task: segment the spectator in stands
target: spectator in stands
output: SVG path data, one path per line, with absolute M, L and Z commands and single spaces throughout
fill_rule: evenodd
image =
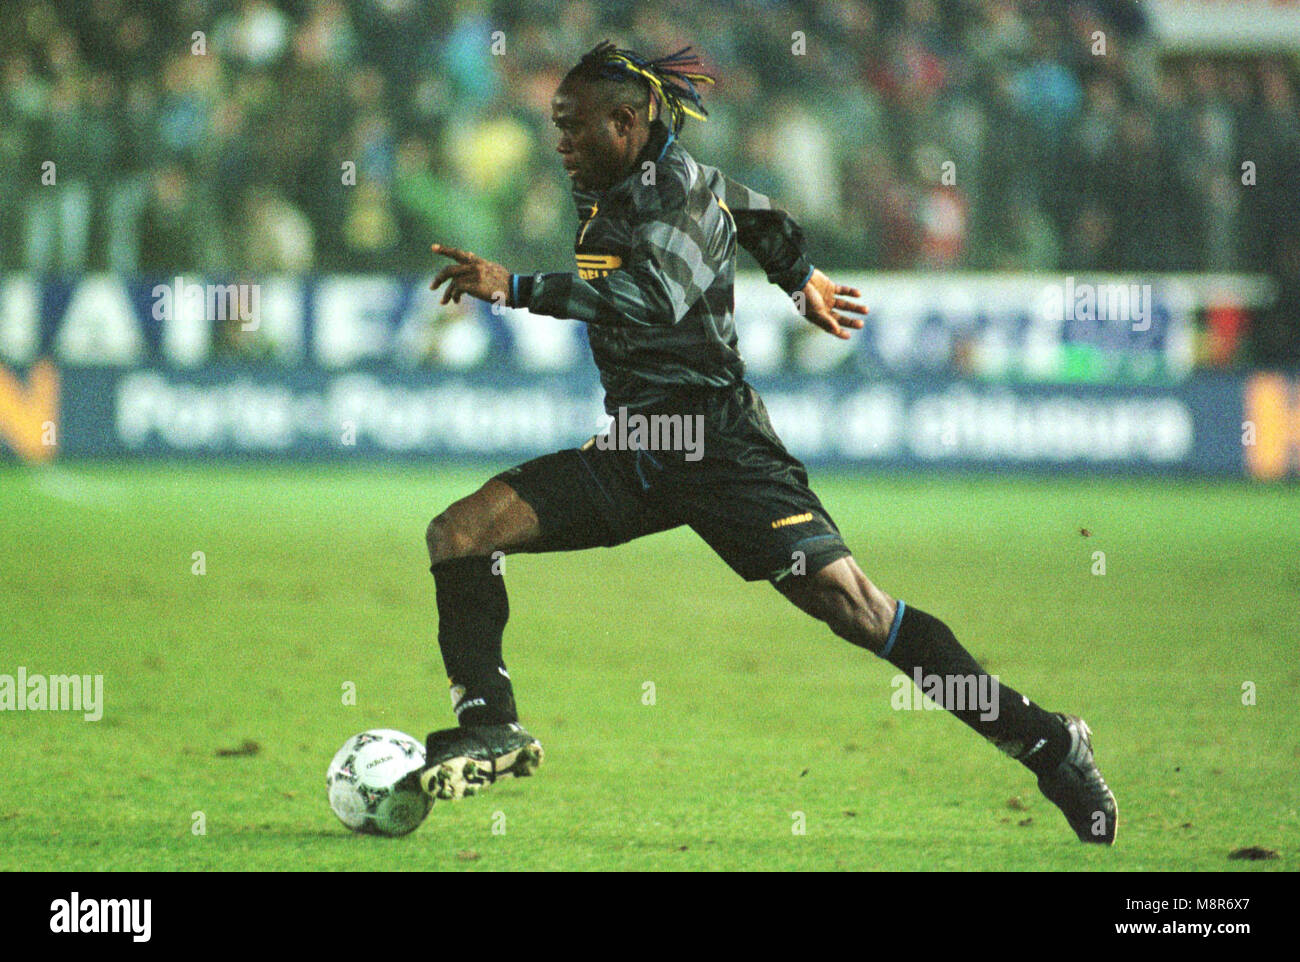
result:
M 249 249 L 249 219 L 274 221 L 279 240 L 256 254 L 263 263 L 304 263 L 318 270 L 427 270 L 427 237 L 455 233 L 489 256 L 559 266 L 571 242 L 572 218 L 542 215 L 557 190 L 548 100 L 565 68 L 600 35 L 656 51 L 696 43 L 725 78 L 707 98 L 713 120 L 690 133 L 696 154 L 791 206 L 828 267 L 903 269 L 1000 269 L 1221 270 L 1289 263 L 1260 224 L 1285 204 L 1268 175 L 1295 155 L 1300 106 L 1292 65 L 1155 67 L 1141 6 L 1126 0 L 836 0 L 790 3 L 744 0 L 708 6 L 679 0 L 607 5 L 588 0 L 197 0 L 168 4 L 132 0 L 16 0 L 0 43 L 0 170 L 11 189 L 0 198 L 0 267 L 40 270 L 231 270 Z M 955 164 L 955 183 L 935 182 L 934 162 Z M 1259 170 L 1258 190 L 1241 184 L 1243 158 Z M 56 162 L 57 185 L 41 185 L 40 164 Z

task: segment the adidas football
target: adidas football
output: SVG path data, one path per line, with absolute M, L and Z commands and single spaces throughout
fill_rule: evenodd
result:
M 391 836 L 405 835 L 418 827 L 429 811 L 431 800 L 418 786 L 399 785 L 407 775 L 423 766 L 425 759 L 425 747 L 411 736 L 395 730 L 379 729 L 364 732 L 350 738 L 335 755 L 327 770 L 327 792 L 331 809 L 344 825 L 355 832 Z

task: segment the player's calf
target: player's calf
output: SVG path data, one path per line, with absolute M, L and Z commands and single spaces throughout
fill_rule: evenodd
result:
M 958 641 L 944 621 L 879 591 L 861 572 L 851 558 L 842 558 L 808 577 L 805 582 L 781 583 L 778 587 L 797 606 L 827 623 L 836 634 L 881 656 L 913 679 L 938 679 L 927 695 L 1008 755 L 1020 761 L 1049 785 L 1070 783 L 1063 789 L 1045 792 L 1073 818 L 1069 807 L 1076 801 L 1061 794 L 1081 792 L 1061 769 L 1064 762 L 1076 754 L 1081 758 L 1069 771 L 1085 773 L 1080 778 L 1091 779 L 1086 769 L 1092 757 L 1080 745 L 1076 729 L 987 673 Z M 970 692 L 986 693 L 986 698 L 965 698 Z M 1090 793 L 1100 798 L 1100 790 Z
M 461 726 L 498 725 L 517 722 L 513 690 L 503 659 L 503 633 L 510 614 L 503 569 L 494 553 L 525 544 L 537 535 L 537 515 L 506 485 L 493 479 L 467 498 L 457 501 L 431 521 L 426 535 L 435 583 L 438 614 L 438 642 L 451 687 L 453 709 Z

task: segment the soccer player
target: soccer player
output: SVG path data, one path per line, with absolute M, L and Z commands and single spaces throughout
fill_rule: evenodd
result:
M 860 570 L 830 516 L 809 486 L 804 466 L 778 440 L 758 393 L 746 383 L 732 314 L 737 243 L 751 253 L 771 281 L 796 298 L 809 322 L 842 339 L 863 325 L 859 291 L 833 282 L 810 263 L 796 222 L 762 196 L 692 158 L 678 138 L 686 116 L 705 116 L 696 85 L 712 81 L 689 50 L 652 61 L 604 41 L 567 73 L 551 103 L 562 164 L 571 176 L 580 219 L 575 241 L 577 273 L 517 273 L 470 253 L 436 243 L 432 250 L 453 260 L 434 277 L 432 289 L 448 283 L 442 301 L 472 297 L 585 323 L 610 414 L 701 418 L 702 448 L 666 451 L 601 436 L 509 469 L 435 516 L 426 531 L 439 618 L 438 635 L 459 726 L 429 734 L 421 785 L 434 798 L 460 798 L 505 775 L 529 776 L 543 758 L 540 744 L 520 724 L 501 648 L 509 611 L 504 577 L 494 571 L 494 553 L 565 551 L 615 545 L 687 524 L 746 581 L 768 580 L 786 599 L 848 641 L 886 659 L 907 675 L 960 680 L 933 693 L 942 706 L 1036 775 L 1039 787 L 1083 842 L 1114 843 L 1117 804 L 1094 762 L 1090 730 L 1078 717 L 1052 713 L 987 675 L 943 621 L 882 591 Z M 968 691 L 993 692 L 993 705 L 967 704 Z

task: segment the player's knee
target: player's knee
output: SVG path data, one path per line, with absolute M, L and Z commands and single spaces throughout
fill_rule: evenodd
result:
M 893 609 L 888 598 L 879 592 L 867 592 L 840 585 L 831 585 L 822 590 L 816 613 L 836 635 L 856 645 L 875 651 L 881 650 L 887 640 L 893 617 Z
M 855 606 L 855 626 L 862 645 L 873 651 L 879 651 L 885 646 L 891 629 L 894 613 L 894 604 L 886 598 L 868 596 Z
M 477 539 L 471 528 L 449 511 L 444 511 L 430 521 L 426 531 L 426 543 L 428 548 L 431 564 L 482 553 L 478 550 Z
M 879 647 L 878 642 L 883 640 L 880 635 L 880 622 L 868 605 L 848 598 L 839 597 L 828 608 L 830 615 L 824 620 L 837 636 L 860 646 L 874 648 Z

